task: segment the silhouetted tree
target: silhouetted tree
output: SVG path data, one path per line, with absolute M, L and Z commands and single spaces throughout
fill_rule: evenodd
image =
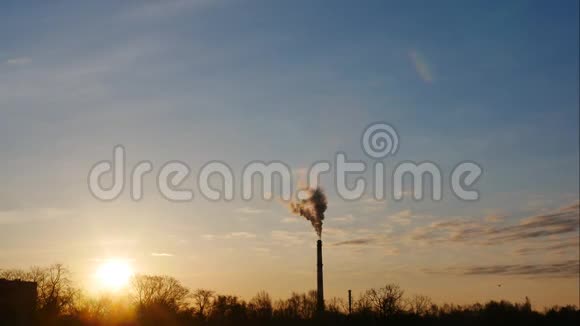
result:
M 425 316 L 433 310 L 433 303 L 430 297 L 422 295 L 415 295 L 407 300 L 407 310 L 411 313 L 420 316 Z
M 248 309 L 252 318 L 260 321 L 264 321 L 272 319 L 273 310 L 272 301 L 268 293 L 264 291 L 260 291 L 251 299 L 248 305 Z
M 341 298 L 333 297 L 328 300 L 327 301 L 326 306 L 326 310 L 329 312 L 337 314 L 344 314 L 348 313 L 348 304 L 345 299 Z
M 191 295 L 192 300 L 193 298 L 193 303 L 195 311 L 198 316 L 203 318 L 207 317 L 207 311 L 211 304 L 215 294 L 215 292 L 210 290 L 202 289 L 196 289 Z
M 312 290 L 305 294 L 292 293 L 290 297 L 286 300 L 280 300 L 276 302 L 276 317 L 283 319 L 310 319 L 314 318 L 316 311 L 317 295 L 315 290 Z
M 160 305 L 165 306 L 177 312 L 181 308 L 185 307 L 186 302 L 189 292 L 189 290 L 173 277 L 165 276 L 136 275 L 131 279 L 132 291 L 132 298 L 139 306 Z
M 370 305 L 374 312 L 378 314 L 381 317 L 385 317 L 392 316 L 404 310 L 404 303 L 403 298 L 404 292 L 398 285 L 392 284 L 388 284 L 381 288 L 367 290 L 363 296 L 365 301 L 365 305 Z
M 38 325 L 70 326 L 99 325 L 156 326 L 165 325 L 174 326 L 269 325 L 385 325 L 429 325 L 438 326 L 473 325 L 478 326 L 529 325 L 534 326 L 577 325 L 580 320 L 580 311 L 576 306 L 553 307 L 541 313 L 533 310 L 529 298 L 520 304 L 506 301 L 491 301 L 484 304 L 460 305 L 446 304 L 439 306 L 433 303 L 429 297 L 418 295 L 405 298 L 403 290 L 395 284 L 389 284 L 382 288 L 365 290 L 354 303 L 354 312 L 348 316 L 346 301 L 341 298 L 327 299 L 327 311 L 321 318 L 316 313 L 316 290 L 305 293 L 293 293 L 289 298 L 277 301 L 273 305 L 269 294 L 264 291 L 259 292 L 247 302 L 231 295 L 216 295 L 212 290 L 198 289 L 192 293 L 176 279 L 166 276 L 136 275 L 131 282 L 130 296 L 111 296 L 91 297 L 81 296 L 79 291 L 73 287 L 68 270 L 60 264 L 44 268 L 32 267 L 29 271 L 15 270 L 0 270 L 0 278 L 38 282 L 39 315 L 31 320 L 38 319 Z M 8 326 L 15 319 L 8 316 Z
M 235 296 L 225 295 L 217 295 L 212 303 L 210 315 L 210 319 L 214 322 L 229 324 L 235 323 L 237 324 L 243 322 L 246 318 L 246 303 L 242 300 Z
M 187 308 L 186 300 L 190 291 L 177 280 L 168 276 L 159 276 L 137 275 L 132 278 L 131 284 L 132 286 L 132 301 L 136 304 L 137 314 L 139 321 L 142 325 L 177 325 L 182 316 L 183 311 Z

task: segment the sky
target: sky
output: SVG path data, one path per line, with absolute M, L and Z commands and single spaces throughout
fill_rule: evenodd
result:
M 329 200 L 323 233 L 326 297 L 345 297 L 348 289 L 357 292 L 395 282 L 411 294 L 426 294 L 438 302 L 470 303 L 494 299 L 521 301 L 528 295 L 535 307 L 579 303 L 578 287 L 579 45 L 579 3 L 569 0 L 554 5 L 544 1 L 444 1 L 440 2 L 410 1 L 314 1 L 170 0 L 166 1 L 3 1 L 0 5 L 0 268 L 23 268 L 60 262 L 70 267 L 76 280 L 88 289 L 94 288 L 94 273 L 102 262 L 115 256 L 129 260 L 137 273 L 173 275 L 190 288 L 209 288 L 247 298 L 264 289 L 277 298 L 315 288 L 315 233 L 307 221 L 293 215 L 280 200 L 242 200 L 237 192 L 234 201 L 209 201 L 195 191 L 195 174 L 208 162 L 218 160 L 229 164 L 238 179 L 244 166 L 253 161 L 281 161 L 291 167 L 296 185 L 302 184 L 305 170 L 316 161 L 333 160 L 338 152 L 371 165 L 379 161 L 364 155 L 360 138 L 367 125 L 380 121 L 393 125 L 400 139 L 398 153 L 383 159 L 388 175 L 398 163 L 431 161 L 441 168 L 444 178 L 443 200 L 375 200 L 369 188 L 361 200 L 349 201 L 338 196 L 331 173 L 320 178 Z M 194 189 L 194 200 L 178 203 L 166 200 L 157 192 L 154 176 L 145 176 L 144 199 L 135 203 L 127 189 L 112 203 L 93 198 L 86 182 L 90 168 L 99 161 L 111 160 L 115 144 L 125 147 L 128 167 L 149 159 L 156 174 L 166 162 L 179 160 L 191 167 L 192 174 L 182 186 Z M 464 161 L 476 162 L 485 171 L 474 186 L 480 192 L 480 200 L 467 202 L 452 196 L 448 180 L 453 167 Z

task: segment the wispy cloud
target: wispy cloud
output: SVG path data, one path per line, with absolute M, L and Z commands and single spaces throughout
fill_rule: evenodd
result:
M 65 63 L 50 65 L 40 65 L 31 70 L 25 69 L 15 69 L 6 73 L 0 74 L 0 100 L 7 105 L 13 101 L 26 101 L 29 110 L 39 110 L 45 106 L 32 104 L 76 99 L 80 99 L 84 103 L 89 99 L 93 100 L 102 99 L 108 94 L 109 85 L 106 81 L 113 79 L 115 75 L 134 68 L 137 63 L 137 59 L 149 58 L 163 49 L 157 41 L 147 40 L 137 40 L 121 46 L 110 48 L 100 52 L 73 58 Z M 16 58 L 8 60 L 14 64 L 31 62 L 26 58 Z M 68 111 L 73 109 L 65 106 L 59 110 Z M 75 107 L 75 111 L 79 109 Z
M 233 232 L 227 235 L 226 234 L 226 238 L 231 239 L 231 238 L 236 239 L 247 239 L 256 238 L 256 235 L 252 233 L 246 232 Z
M 272 250 L 270 248 L 262 247 L 254 247 L 250 249 L 255 253 L 256 257 L 257 256 L 273 258 L 279 258 L 279 256 L 275 255 L 272 254 Z
M 206 240 L 220 240 L 241 239 L 253 239 L 257 237 L 256 234 L 247 232 L 229 232 L 231 233 L 221 234 L 222 235 L 206 234 L 202 235 L 201 237 Z
M 489 214 L 491 215 L 487 215 L 484 219 L 485 222 L 492 223 L 499 223 L 505 221 L 506 217 L 505 215 L 499 214 Z
M 543 238 L 571 233 L 577 231 L 579 227 L 579 205 L 576 203 L 571 205 L 550 213 L 538 215 L 521 219 L 518 224 L 505 226 L 496 226 L 477 221 L 461 220 L 455 220 L 433 223 L 428 226 L 415 229 L 412 235 L 412 239 L 430 242 L 472 242 L 484 244 L 495 244 L 530 239 Z
M 168 253 L 160 253 L 155 252 L 151 253 L 151 256 L 156 257 L 172 257 L 175 255 Z
M 501 265 L 479 266 L 457 267 L 453 267 L 442 270 L 424 270 L 425 272 L 437 274 L 441 273 L 471 276 L 517 276 L 530 277 L 553 278 L 577 278 L 580 267 L 578 260 L 568 260 L 559 262 L 542 264 L 509 264 Z
M 557 244 L 545 245 L 547 246 L 526 247 L 520 248 L 515 251 L 517 255 L 523 255 L 521 256 L 536 254 L 540 253 L 545 254 L 562 254 L 570 249 L 574 250 L 578 250 L 580 245 L 578 236 L 570 239 L 558 240 Z
M 347 250 L 355 252 L 360 252 L 364 250 L 370 250 L 381 253 L 384 255 L 396 255 L 400 252 L 394 241 L 396 238 L 388 234 L 391 230 L 380 229 L 362 229 L 357 229 L 348 231 L 344 231 L 334 234 L 330 238 L 330 246 L 343 247 L 343 250 Z
M 165 1 L 146 1 L 120 15 L 120 19 L 144 19 L 148 20 L 151 19 L 166 18 L 190 12 L 194 9 L 201 8 L 223 2 L 224 1 L 210 0 L 169 0 Z
M 27 57 L 14 57 L 16 58 L 11 58 L 4 61 L 5 64 L 10 65 L 25 65 L 31 63 L 31 58 Z
M 75 212 L 69 209 L 50 207 L 43 208 L 35 208 L 17 209 L 0 211 L 0 225 L 8 225 L 30 223 L 54 219 L 71 217 Z
M 312 239 L 313 237 L 312 235 L 313 233 L 309 231 L 297 232 L 292 232 L 281 230 L 275 230 L 271 232 L 271 239 L 280 245 L 285 246 L 293 246 L 302 245 L 306 243 L 308 239 Z
M 205 234 L 201 235 L 201 238 L 205 240 L 212 240 L 216 239 L 216 236 L 212 234 Z
M 396 213 L 392 215 L 388 216 L 388 222 L 390 222 L 401 225 L 408 225 L 411 223 L 411 219 L 413 216 L 412 211 L 408 209 Z
M 264 210 L 250 207 L 243 207 L 235 209 L 235 212 L 238 213 L 249 215 L 254 215 L 261 214 L 267 211 Z
M 359 207 L 361 212 L 366 213 L 370 213 L 377 212 L 385 210 L 387 206 L 387 202 L 384 200 L 378 200 L 372 197 L 368 198 L 366 198 L 362 200 L 358 206 Z
M 370 238 L 367 238 L 363 239 L 357 239 L 344 241 L 332 244 L 335 246 L 354 245 L 365 245 L 373 243 L 375 243 L 375 239 Z
M 280 220 L 281 223 L 297 223 L 302 221 L 296 217 L 285 217 Z
M 335 217 L 333 217 L 326 219 L 334 223 L 349 224 L 353 222 L 354 222 L 355 219 L 353 215 L 351 214 L 346 214 L 346 215 Z

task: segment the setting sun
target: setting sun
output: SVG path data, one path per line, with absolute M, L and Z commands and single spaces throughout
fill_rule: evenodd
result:
M 109 290 L 117 290 L 127 285 L 133 273 L 132 269 L 129 263 L 126 261 L 118 259 L 114 259 L 103 262 L 98 268 L 96 274 L 100 287 Z

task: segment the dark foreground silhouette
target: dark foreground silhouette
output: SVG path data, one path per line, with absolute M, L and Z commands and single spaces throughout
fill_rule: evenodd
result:
M 45 268 L 32 268 L 28 271 L 16 270 L 0 270 L 0 325 L 170 325 L 377 325 L 577 325 L 580 320 L 580 311 L 576 306 L 554 307 L 541 312 L 533 310 L 528 297 L 521 303 L 512 303 L 504 301 L 462 306 L 449 304 L 436 305 L 426 296 L 406 296 L 403 290 L 395 284 L 388 284 L 380 288 L 367 290 L 354 299 L 351 306 L 342 298 L 331 298 L 325 302 L 325 313 L 317 314 L 316 290 L 301 294 L 293 293 L 288 299 L 273 301 L 266 292 L 260 292 L 248 301 L 229 295 L 222 295 L 206 289 L 189 290 L 173 277 L 138 275 L 133 277 L 129 288 L 124 295 L 92 297 L 85 296 L 71 283 L 68 270 L 61 265 L 55 265 Z M 36 284 L 36 292 L 29 287 Z

